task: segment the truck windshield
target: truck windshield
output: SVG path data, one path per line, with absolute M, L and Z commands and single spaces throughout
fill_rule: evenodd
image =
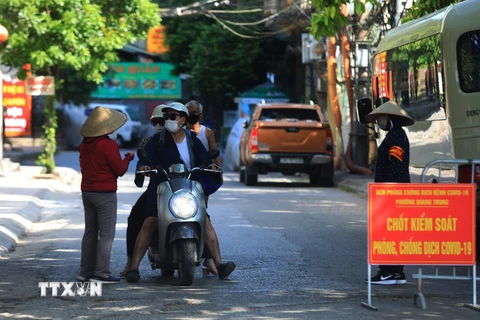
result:
M 271 120 L 292 119 L 296 119 L 305 121 L 307 120 L 316 121 L 320 121 L 320 119 L 317 111 L 312 109 L 297 109 L 275 108 L 264 108 L 261 112 L 259 120 Z

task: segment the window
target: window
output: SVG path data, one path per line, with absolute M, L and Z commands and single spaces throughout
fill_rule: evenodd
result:
M 126 110 L 133 122 L 134 121 L 139 121 L 139 117 L 138 117 L 137 113 L 136 113 L 129 108 L 126 108 Z
M 480 92 L 480 30 L 462 35 L 459 39 L 457 45 L 458 63 L 460 86 L 463 92 Z
M 259 120 L 271 120 L 292 119 L 296 119 L 306 121 L 310 120 L 311 121 L 320 121 L 320 119 L 317 111 L 313 109 L 306 109 L 294 108 L 290 109 L 284 108 L 263 108 Z
M 436 35 L 378 54 L 375 58 L 375 76 L 378 77 L 378 87 L 373 90 L 377 94 L 373 99 L 382 98 L 385 102 L 386 98 L 396 101 L 415 121 L 422 121 L 441 120 L 446 119 L 444 89 L 441 59 L 440 35 Z

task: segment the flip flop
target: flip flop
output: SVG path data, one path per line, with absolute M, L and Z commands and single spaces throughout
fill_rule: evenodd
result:
M 128 271 L 127 270 L 126 277 L 128 282 L 136 282 L 140 280 L 140 275 L 138 270 L 133 269 Z
M 224 280 L 226 278 L 234 271 L 236 266 L 234 262 L 226 262 L 228 263 L 223 263 L 219 265 L 218 270 L 218 275 L 220 280 Z
M 206 275 L 208 275 L 208 273 L 211 273 L 216 276 L 218 275 L 218 270 L 217 270 L 213 261 L 214 260 L 210 258 L 205 260 L 203 265 L 204 267 L 205 272 L 206 270 Z
M 126 265 L 125 268 L 121 271 L 119 275 L 120 275 L 120 278 L 126 278 L 127 273 L 129 269 Z

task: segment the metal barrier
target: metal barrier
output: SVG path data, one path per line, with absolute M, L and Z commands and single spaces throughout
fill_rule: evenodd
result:
M 417 304 L 418 299 L 420 301 L 422 309 L 426 309 L 426 304 L 424 296 L 422 292 L 422 279 L 436 279 L 459 280 L 472 280 L 473 286 L 473 304 L 463 304 L 467 307 L 480 312 L 480 306 L 477 305 L 477 288 L 476 281 L 480 279 L 477 275 L 476 270 L 476 264 L 471 267 L 462 267 L 467 269 L 467 275 L 457 275 L 457 266 L 453 266 L 453 271 L 451 275 L 440 274 L 439 266 L 434 266 L 434 274 L 427 274 L 422 272 L 422 267 L 418 267 L 418 274 L 413 274 L 412 277 L 418 279 L 417 284 L 417 292 L 415 296 L 414 303 Z M 438 159 L 430 162 L 423 170 L 421 176 L 421 183 L 427 183 L 427 172 L 438 164 L 439 178 L 436 182 L 441 183 L 446 183 L 450 182 L 457 183 L 458 175 L 458 169 L 459 165 L 471 165 L 471 182 L 475 183 L 474 179 L 475 165 L 480 165 L 480 160 L 456 159 Z M 452 181 L 443 181 L 442 176 L 442 171 L 446 168 L 454 169 L 454 175 L 447 178 L 449 180 L 454 180 Z

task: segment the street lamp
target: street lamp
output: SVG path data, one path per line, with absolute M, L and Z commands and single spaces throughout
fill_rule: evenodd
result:
M 2 161 L 3 163 L 3 147 L 4 143 L 3 138 L 4 126 L 3 128 L 4 123 L 3 119 L 4 115 L 3 106 L 2 92 L 3 78 L 3 74 L 1 70 L 0 71 L 0 110 L 1 108 L 0 117 L 0 129 L 2 133 L 0 137 L 0 171 L 1 171 L 3 167 L 1 163 Z M 8 30 L 2 25 L 0 25 L 0 44 L 4 42 L 8 39 Z

